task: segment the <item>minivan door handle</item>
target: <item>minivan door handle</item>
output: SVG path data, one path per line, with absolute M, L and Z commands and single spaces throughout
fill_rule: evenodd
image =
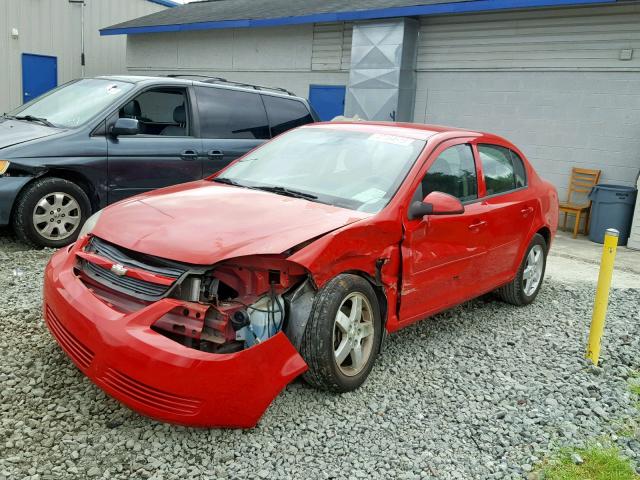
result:
M 180 155 L 180 157 L 184 160 L 196 160 L 198 156 L 197 152 L 193 150 L 184 150 Z
M 221 159 L 224 157 L 224 153 L 220 150 L 210 150 L 208 153 L 208 157 L 211 159 Z

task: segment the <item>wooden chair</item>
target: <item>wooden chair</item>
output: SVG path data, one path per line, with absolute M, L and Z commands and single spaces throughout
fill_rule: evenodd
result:
M 567 215 L 573 215 L 576 217 L 573 231 L 573 238 L 577 237 L 581 217 L 584 213 L 584 234 L 588 234 L 591 202 L 588 198 L 588 195 L 591 190 L 598 182 L 601 174 L 601 170 L 593 170 L 573 167 L 572 171 L 567 198 L 567 202 L 560 202 L 559 212 L 564 214 L 563 230 L 564 228 L 566 231 Z M 576 200 L 576 196 L 581 197 Z

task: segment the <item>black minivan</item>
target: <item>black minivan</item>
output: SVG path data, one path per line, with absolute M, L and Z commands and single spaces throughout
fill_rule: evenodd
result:
M 37 246 L 61 247 L 75 240 L 85 220 L 94 212 L 107 205 L 130 196 L 158 188 L 206 177 L 270 138 L 297 126 L 317 121 L 317 117 L 306 100 L 281 89 L 242 84 L 218 78 L 165 77 L 103 76 L 72 81 L 0 117 L 0 226 L 11 224 L 21 240 Z

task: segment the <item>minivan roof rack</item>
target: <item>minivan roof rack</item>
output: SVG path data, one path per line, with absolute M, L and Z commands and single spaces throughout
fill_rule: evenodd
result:
M 220 84 L 226 84 L 236 86 L 251 88 L 257 90 L 269 90 L 294 96 L 296 96 L 294 93 L 279 87 L 273 87 L 251 84 L 229 80 L 223 78 L 197 74 L 168 74 L 167 77 L 172 78 L 196 78 L 203 83 Z

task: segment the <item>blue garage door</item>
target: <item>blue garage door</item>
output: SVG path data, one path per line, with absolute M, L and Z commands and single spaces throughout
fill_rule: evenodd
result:
M 345 94 L 345 86 L 331 85 L 310 85 L 309 100 L 315 110 L 322 121 L 328 121 L 337 116 L 344 114 Z
M 26 103 L 57 86 L 57 57 L 50 56 L 22 53 L 22 72 L 23 94 L 23 102 Z

